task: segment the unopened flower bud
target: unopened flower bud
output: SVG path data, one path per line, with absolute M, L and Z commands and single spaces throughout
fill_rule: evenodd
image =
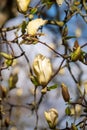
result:
M 9 85 L 9 88 L 10 90 L 15 88 L 16 86 L 16 84 L 18 80 L 18 74 L 16 72 L 15 74 L 11 74 L 8 81 Z
M 75 124 L 72 124 L 71 129 L 72 130 L 78 130 L 78 129 Z
M 12 54 L 8 54 L 4 52 L 0 52 L 0 55 L 5 58 L 5 59 L 4 63 L 7 67 L 12 66 L 13 62 L 13 58 Z
M 70 97 L 67 86 L 63 83 L 61 85 L 62 91 L 62 95 L 65 102 L 69 102 L 70 98 Z
M 80 116 L 80 115 L 82 111 L 82 106 L 78 104 L 76 104 L 75 107 L 75 114 L 76 116 Z
M 0 86 L 1 88 L 1 97 L 4 98 L 6 97 L 7 93 L 7 88 L 3 86 Z
M 76 6 L 80 5 L 80 1 L 74 1 L 74 5 Z
M 17 1 L 17 5 L 19 12 L 24 13 L 28 10 L 28 7 L 30 3 L 30 0 L 15 0 Z
M 0 55 L 6 59 L 11 60 L 13 59 L 11 58 L 13 58 L 11 54 L 8 54 L 4 52 L 0 52 Z
M 81 47 L 79 46 L 75 51 L 71 53 L 71 59 L 72 61 L 76 61 L 79 60 L 80 56 L 81 58 Z
M 52 69 L 52 65 L 49 58 L 47 58 L 44 56 L 40 54 L 38 54 L 35 58 L 33 64 L 33 69 L 36 76 L 39 84 L 43 86 L 45 86 L 47 84 L 51 77 L 53 73 Z
M 42 94 L 46 94 L 47 90 L 47 87 L 46 87 L 42 89 L 41 92 Z
M 46 120 L 50 128 L 52 129 L 56 127 L 58 120 L 58 113 L 56 109 L 53 108 L 49 109 L 49 110 L 44 112 Z
M 4 122 L 6 127 L 9 127 L 10 123 L 10 119 L 8 117 L 4 119 L 6 120 Z
M 57 4 L 60 6 L 63 4 L 64 0 L 56 0 Z
M 56 21 L 56 24 L 61 27 L 63 27 L 64 23 L 63 21 Z

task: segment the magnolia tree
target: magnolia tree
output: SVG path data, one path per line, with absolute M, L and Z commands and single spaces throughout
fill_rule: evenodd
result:
M 21 117 L 14 118 L 15 114 L 14 110 L 17 110 L 20 116 L 23 112 L 24 121 L 29 123 L 28 129 L 41 130 L 46 130 L 50 129 L 57 130 L 76 130 L 81 129 L 85 130 L 87 125 L 87 91 L 86 86 L 87 88 L 87 83 L 86 79 L 82 81 L 82 76 L 87 75 L 87 53 L 86 49 L 87 44 L 85 41 L 86 38 L 83 37 L 83 40 L 80 40 L 82 26 L 85 26 L 86 28 L 87 18 L 87 4 L 86 0 L 42 0 L 38 1 L 32 6 L 32 0 L 16 0 L 16 4 L 14 4 L 20 14 L 22 14 L 24 18 L 19 25 L 15 26 L 11 26 L 6 28 L 3 26 L 10 17 L 4 20 L 4 21 L 0 28 L 0 88 L 0 126 L 1 130 L 11 130 L 15 129 L 19 130 L 21 128 L 17 128 L 17 124 Z M 19 75 L 18 65 L 20 70 L 24 69 L 20 63 L 20 59 L 24 56 L 24 61 L 23 63 L 26 69 L 26 73 L 28 74 L 27 82 L 29 80 L 33 87 L 31 96 L 30 92 L 22 98 L 23 91 L 21 89 L 17 88 L 17 84 L 21 78 L 21 74 Z M 37 46 L 37 44 L 44 46 L 49 49 L 51 53 L 51 57 L 48 57 L 45 53 L 45 49 L 43 54 L 39 53 L 34 57 L 33 62 L 29 58 L 33 55 L 28 56 L 26 52 L 23 47 L 33 46 Z M 61 41 L 61 44 L 55 39 L 53 45 L 57 44 L 56 48 L 50 45 L 50 44 L 41 39 L 41 37 L 45 37 L 45 34 L 43 30 L 44 26 L 48 28 L 48 32 L 58 29 Z M 82 20 L 82 25 L 78 30 L 74 30 L 77 31 L 76 35 L 70 35 L 69 31 L 70 28 L 75 29 L 68 25 L 72 20 L 74 18 L 78 19 L 79 16 Z M 57 12 L 57 17 L 52 18 L 48 16 L 46 12 L 50 10 L 55 4 Z M 40 106 L 42 110 L 47 102 L 48 104 L 48 98 L 50 98 L 53 105 L 47 106 L 41 114 L 43 115 L 42 124 L 39 123 L 41 115 L 40 114 Z M 61 100 L 59 104 L 58 103 L 59 107 L 55 107 L 56 102 L 51 95 L 49 97 L 49 93 L 52 93 L 52 95 L 56 96 L 57 100 L 61 95 Z M 8 39 L 7 34 L 12 31 L 14 31 L 14 38 L 11 40 Z M 56 77 L 62 73 L 66 83 Z M 20 103 L 19 97 L 22 100 L 28 97 L 28 103 Z M 76 92 L 72 97 L 72 93 L 70 90 L 73 85 Z M 15 43 L 20 51 L 15 51 L 14 45 Z M 53 64 L 54 60 L 58 62 L 58 64 L 55 68 Z M 26 118 L 26 111 L 32 115 Z M 6 82 L 4 75 L 7 75 L 8 71 L 8 79 Z M 67 68 L 67 75 L 64 76 L 64 72 Z M 28 88 L 25 82 L 24 91 Z M 64 13 L 62 20 L 58 18 Z M 63 8 L 64 5 L 64 9 L 63 11 L 59 11 L 60 8 Z M 18 94 L 14 97 L 14 91 Z M 68 76 L 72 79 L 67 81 Z M 60 113 L 60 106 L 62 106 L 62 110 Z M 59 97 L 57 95 L 59 90 L 60 92 Z M 82 71 L 82 66 L 86 70 Z M 18 103 L 17 103 L 13 100 L 18 100 Z M 78 76 L 76 76 L 77 71 L 78 69 Z M 73 65 L 77 69 L 73 69 Z M 77 20 L 78 25 L 80 20 Z M 19 112 L 20 107 L 22 112 Z M 57 45 L 60 49 L 58 51 Z M 64 120 L 66 121 L 60 125 Z M 73 79 L 73 84 L 71 82 Z M 64 114 L 62 116 L 61 112 Z M 29 122 L 27 121 L 29 117 Z M 63 49 L 60 48 L 63 47 Z M 15 97 L 18 96 L 18 98 Z

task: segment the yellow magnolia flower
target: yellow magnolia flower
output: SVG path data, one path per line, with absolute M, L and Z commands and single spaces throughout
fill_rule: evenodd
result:
M 56 0 L 57 4 L 60 6 L 63 4 L 64 0 Z
M 31 35 L 35 35 L 40 27 L 46 24 L 47 22 L 47 20 L 43 20 L 42 18 L 38 18 L 38 19 L 33 20 L 28 23 L 27 29 L 27 33 Z
M 35 58 L 33 64 L 33 66 L 34 72 L 40 85 L 46 85 L 50 79 L 52 75 L 52 71 L 53 73 L 52 69 L 52 65 L 49 58 L 47 58 L 44 56 L 40 54 L 38 54 Z
M 28 10 L 28 6 L 29 6 L 31 0 L 15 0 L 17 1 L 17 5 L 19 12 L 24 13 Z
M 49 110 L 44 112 L 45 117 L 48 124 L 51 129 L 55 128 L 57 124 L 58 120 L 58 113 L 56 109 L 52 108 L 50 109 Z

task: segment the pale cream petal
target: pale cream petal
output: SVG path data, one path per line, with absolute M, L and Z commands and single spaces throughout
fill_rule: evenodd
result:
M 49 112 L 44 112 L 46 120 L 49 122 L 51 121 L 51 117 Z
M 40 54 L 38 54 L 35 58 L 33 64 L 33 69 L 35 74 L 37 78 L 39 83 L 42 85 L 46 85 L 50 79 L 53 73 L 51 72 L 53 72 L 52 67 L 52 65 L 49 59 L 44 56 Z
M 60 6 L 63 4 L 64 0 L 56 0 L 57 4 Z
M 27 33 L 31 35 L 35 35 L 40 27 L 46 24 L 47 22 L 47 20 L 43 20 L 42 18 L 38 18 L 38 19 L 33 20 L 28 23 L 27 29 Z
M 22 12 L 26 12 L 30 3 L 31 0 L 17 0 L 18 11 L 19 10 L 22 14 Z
M 49 111 L 44 112 L 45 116 L 46 119 L 50 128 L 55 128 L 56 124 L 57 126 L 58 118 L 58 113 L 56 109 L 52 108 L 48 110 Z

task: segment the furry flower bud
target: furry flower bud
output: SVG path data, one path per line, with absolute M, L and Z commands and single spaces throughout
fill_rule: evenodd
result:
M 69 102 L 70 98 L 69 92 L 67 87 L 63 82 L 61 85 L 62 91 L 62 95 L 65 102 Z

